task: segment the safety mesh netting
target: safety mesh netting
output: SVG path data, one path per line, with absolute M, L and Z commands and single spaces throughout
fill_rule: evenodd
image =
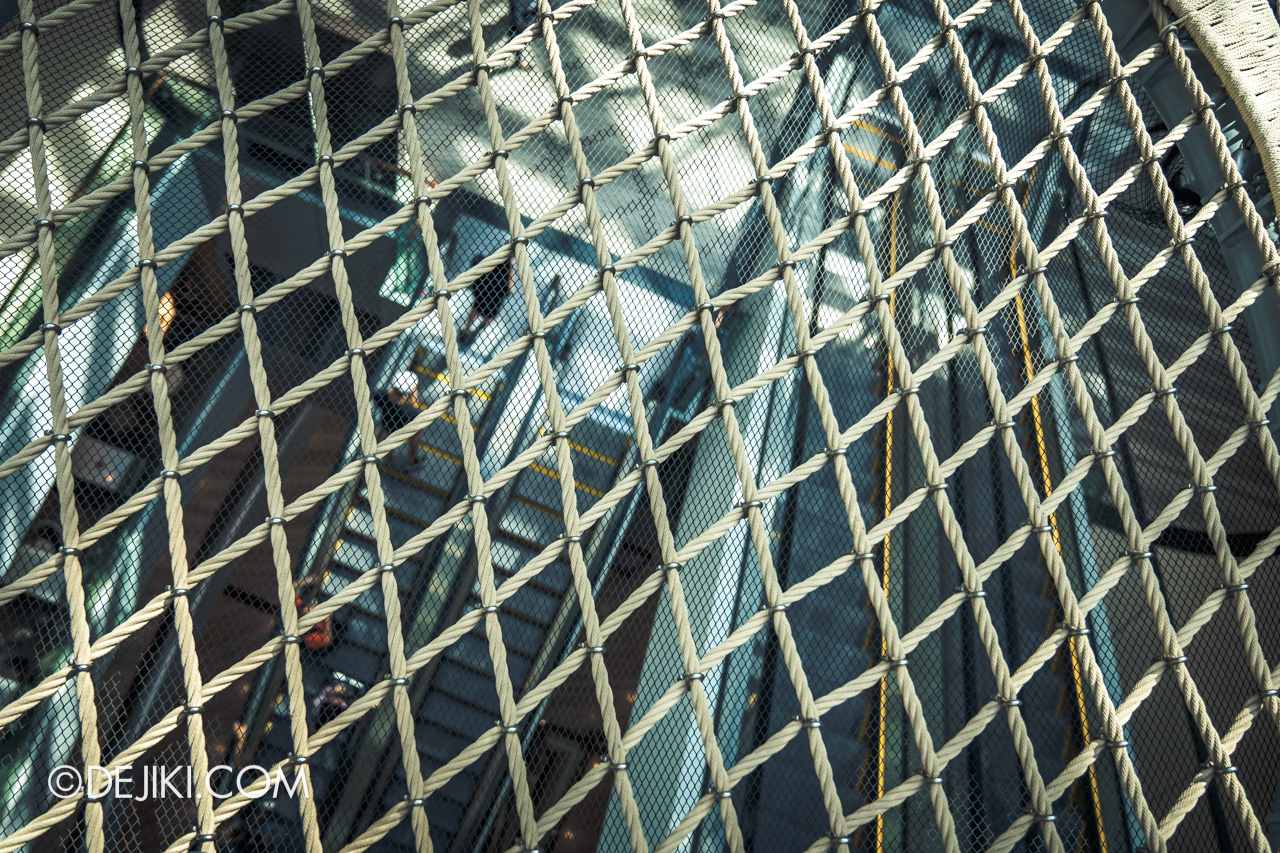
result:
M 734 0 L 512 0 L 385 0 L 23 0 L 0 36 L 0 395 L 0 851 L 757 851 L 1264 851 L 1280 759 L 1279 456 L 1267 416 L 1277 395 L 1274 211 L 1252 138 L 1194 44 L 1160 4 L 1050 0 Z

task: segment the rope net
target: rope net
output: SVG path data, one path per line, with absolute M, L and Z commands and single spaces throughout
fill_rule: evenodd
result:
M 491 2 L 371 0 L 22 0 L 0 38 L 2 132 L 0 410 L 0 851 L 934 851 L 1264 851 L 1280 755 L 1279 615 L 1280 461 L 1267 416 L 1277 395 L 1274 213 L 1257 151 L 1237 109 L 1165 7 L 1132 2 L 861 0 Z

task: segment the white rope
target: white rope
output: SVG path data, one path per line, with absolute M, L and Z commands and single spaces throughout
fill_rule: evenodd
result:
M 802 736 L 826 821 L 801 842 L 811 851 L 865 848 L 857 834 L 922 792 L 944 851 L 958 853 L 957 801 L 942 775 L 981 736 L 1009 736 L 1028 812 L 992 830 L 991 853 L 1008 852 L 1033 833 L 1054 853 L 1074 844 L 1056 821 L 1077 781 L 1095 786 L 1107 755 L 1148 852 L 1162 851 L 1212 784 L 1256 851 L 1269 851 L 1263 825 L 1231 761 L 1259 715 L 1280 730 L 1280 667 L 1266 656 L 1247 582 L 1280 547 L 1277 528 L 1244 557 L 1233 552 L 1213 480 L 1245 445 L 1257 446 L 1268 487 L 1280 490 L 1280 451 L 1262 424 L 1280 391 L 1280 375 L 1254 385 L 1245 353 L 1224 329 L 1273 284 L 1280 261 L 1202 84 L 1172 29 L 1125 64 L 1102 6 L 1086 1 L 1042 40 L 1022 2 L 981 0 L 955 17 L 941 0 L 929 4 L 937 30 L 912 56 L 898 58 L 879 19 L 889 0 L 870 0 L 814 38 L 798 0 L 705 2 L 705 21 L 648 45 L 652 3 L 538 0 L 537 22 L 496 50 L 488 44 L 480 0 L 438 0 L 406 10 L 386 0 L 386 25 L 326 64 L 313 0 L 286 0 L 223 20 L 219 0 L 205 0 L 205 25 L 144 60 L 133 2 L 118 3 L 125 74 L 48 110 L 42 97 L 41 39 L 107 3 L 75 0 L 36 19 L 31 0 L 20 0 L 21 32 L 0 39 L 0 57 L 20 52 L 27 127 L 0 142 L 0 159 L 28 157 L 35 219 L 0 234 L 0 258 L 35 248 L 41 328 L 0 353 L 0 369 L 42 356 L 52 427 L 0 461 L 0 484 L 10 483 L 52 447 L 62 551 L 0 588 L 1 607 L 61 572 L 67 592 L 71 660 L 0 707 L 0 728 L 18 727 L 68 683 L 75 689 L 79 764 L 121 771 L 182 727 L 186 757 L 200 781 L 211 763 L 204 708 L 280 656 L 292 756 L 278 764 L 311 786 L 313 757 L 387 703 L 408 798 L 381 812 L 379 802 L 341 851 L 372 850 L 407 818 L 418 853 L 437 850 L 426 813 L 430 798 L 479 759 L 501 750 L 519 852 L 545 845 L 561 820 L 603 782 L 612 789 L 631 850 L 675 853 L 714 811 L 728 851 L 745 853 L 743 782 Z M 362 483 L 367 493 L 377 565 L 306 613 L 317 624 L 376 588 L 386 625 L 386 673 L 319 731 L 310 731 L 288 524 Z M 101 754 L 99 702 L 89 667 L 143 631 L 172 605 L 183 700 L 113 757 Z M 72 469 L 71 434 L 131 395 L 150 391 L 162 472 L 82 531 Z M 472 631 L 484 635 L 499 719 L 449 761 L 424 776 L 411 682 Z M 219 673 L 203 669 L 188 597 L 261 544 L 270 554 L 281 632 Z M 172 585 L 93 637 L 82 557 L 155 500 L 163 506 Z M 893 683 L 918 767 L 857 804 L 842 796 L 823 715 Z M 823 695 L 815 689 L 790 610 L 853 570 L 864 584 L 884 657 Z M 706 675 L 762 636 L 773 638 L 798 717 L 728 761 Z M 180 478 L 221 461 L 246 439 L 260 447 L 267 518 L 217 552 L 192 561 Z M 395 546 L 381 467 L 388 455 L 442 417 L 456 426 L 466 495 Z M 165 370 L 240 335 L 256 413 L 182 456 Z M 333 280 L 346 353 L 312 377 L 272 394 L 257 315 L 328 274 Z M 542 703 L 585 665 L 605 756 L 550 802 L 533 788 L 523 732 Z M 514 682 L 499 612 L 557 561 L 567 566 L 584 642 L 536 680 Z M 61 347 L 59 335 L 137 287 L 145 314 L 147 367 L 71 410 L 65 388 L 67 364 L 88 357 Z M 287 503 L 275 420 L 349 379 L 359 456 Z M 414 648 L 394 570 L 468 521 L 479 604 Z M 785 585 L 764 506 L 830 465 L 852 552 Z M 908 657 L 953 619 L 971 619 L 997 694 L 944 741 Z M 1163 680 L 1169 680 L 1209 758 L 1162 815 L 1152 806 L 1125 729 Z M 92 294 L 63 305 L 54 230 L 132 191 L 138 262 Z M 684 569 L 743 523 L 764 607 L 709 648 L 699 648 Z M 449 392 L 379 441 L 368 364 L 429 317 L 439 325 Z M 873 549 L 928 513 L 938 520 L 963 587 L 910 626 L 887 596 Z M 800 370 L 827 449 L 767 480 L 754 460 L 734 405 Z M 686 697 L 709 788 L 655 836 L 645 822 L 646 778 L 628 767 L 634 750 Z M 191 340 L 165 348 L 159 270 L 226 234 L 239 306 Z M 502 582 L 486 503 L 551 450 L 564 533 Z M 604 649 L 632 614 L 654 604 L 669 609 L 682 675 L 631 720 L 619 709 Z M 48 135 L 123 97 L 127 109 L 128 171 L 54 206 Z M 469 394 L 527 355 L 549 428 L 485 479 Z M 420 232 L 430 284 L 427 298 L 366 337 L 350 279 L 376 241 L 411 224 Z M 722 431 L 742 501 L 680 542 L 658 468 L 709 430 Z M 608 612 L 597 601 L 583 540 L 638 488 L 657 535 L 658 568 Z M 1030 541 L 1043 559 L 1060 624 L 1015 667 L 985 597 L 984 584 Z M 320 197 L 327 254 L 263 292 L 255 294 L 249 257 L 256 217 L 305 192 Z M 1121 696 L 1112 696 L 1085 623 L 1123 578 L 1134 578 L 1161 656 Z M 988 446 L 1002 459 L 1029 519 L 979 560 L 945 486 Z M 253 198 L 243 197 L 242 125 L 297 101 L 309 105 L 316 164 Z M 1126 547 L 1087 589 L 1073 586 L 1055 516 L 1093 471 L 1117 510 Z M 208 126 L 148 153 L 145 80 L 197 55 L 210 59 L 219 114 Z M 733 384 L 715 314 L 778 284 L 798 351 Z M 1178 626 L 1151 561 L 1151 546 L 1193 503 L 1204 522 L 1221 584 Z M 508 263 L 514 268 L 526 326 L 482 365 L 469 368 L 459 347 L 452 297 Z M 1144 527 L 1113 450 L 1141 418 L 1163 417 L 1192 479 Z M 238 106 L 227 37 L 297 15 L 306 76 L 279 91 Z M 403 146 L 413 200 L 356 234 L 345 231 L 337 170 L 388 138 Z M 448 280 L 436 210 L 489 172 L 510 241 L 475 267 Z M 153 196 L 162 177 L 198 149 L 222 159 L 224 207 L 211 221 L 157 249 Z M 692 332 L 705 352 L 710 388 L 707 404 L 671 435 L 655 437 L 640 372 Z M 570 432 L 619 393 L 640 462 L 583 511 Z M 570 408 L 547 338 L 600 295 L 621 367 Z M 1019 692 L 1059 654 L 1068 655 L 1083 736 L 1056 775 L 1048 774 Z M 1277 104 L 1259 88 L 1274 70 L 1254 57 L 1238 68 L 1220 37 L 1235 18 L 1220 5 L 1170 2 L 1192 22 L 1260 145 L 1271 139 Z M 1057 376 L 1092 449 L 1055 483 L 1028 458 L 1012 427 Z M 992 422 L 942 457 L 920 386 L 971 351 Z M 1227 717 L 1214 716 L 1185 659 L 1199 631 L 1225 610 L 1256 693 Z M 1111 321 L 1123 324 L 1152 387 L 1105 425 L 1077 355 Z M 663 253 L 677 253 L 694 308 L 637 347 L 619 277 Z M 842 428 L 820 360 L 856 325 L 886 354 L 888 384 L 876 405 Z M 1209 352 L 1221 354 L 1246 420 L 1215 450 L 1198 443 L 1172 385 Z M 1237 208 L 1268 273 L 1224 306 L 1192 241 L 1223 207 Z M 334 148 L 332 81 L 381 52 L 394 67 L 397 112 Z M 967 330 L 916 364 L 894 299 L 935 262 Z M 700 226 L 723 226 L 742 205 L 757 205 L 772 251 L 766 272 L 718 293 Z M 848 449 L 876 434 L 904 437 L 918 457 L 924 483 L 886 508 L 858 491 Z M 529 245 L 552 228 L 582 227 L 594 259 L 593 278 L 554 308 L 542 308 Z M 1039 310 L 1057 356 L 1010 389 L 982 328 L 1008 310 Z M 1072 332 L 1045 270 L 1074 243 L 1095 249 L 1116 297 Z M 800 267 L 843 238 L 853 248 L 868 291 L 851 309 L 815 324 Z M 696 208 L 680 151 L 713 126 L 748 154 L 750 181 Z M 1125 262 L 1104 215 L 1130 187 L 1150 185 L 1173 243 L 1140 265 Z M 690 46 L 714 55 L 730 96 L 679 122 L 654 72 Z M 1211 331 L 1175 340 L 1152 332 L 1136 301 L 1144 286 L 1178 262 Z M 830 166 L 845 213 L 801 243 L 773 186 L 813 163 Z M 1226 187 L 1185 218 L 1160 159 L 1202 124 Z M 467 98 L 478 101 L 484 127 L 458 129 L 488 152 L 432 182 L 422 123 Z M 624 252 L 608 217 L 611 186 L 650 174 L 675 220 Z M 977 301 L 956 243 L 992 213 L 1006 216 L 1017 269 Z M 603 170 L 587 154 L 596 140 L 579 117 L 625 86 L 638 92 L 643 138 Z M 108 847 L 102 798 L 83 794 L 55 801 L 0 841 L 6 853 L 83 820 L 85 845 L 95 853 Z M 1086 170 L 1070 132 L 1114 104 L 1137 153 L 1104 188 Z M 1057 162 L 1084 208 L 1041 247 L 1016 185 Z M 983 92 L 965 46 L 967 29 L 1000 9 L 1030 57 Z M 1165 56 L 1198 109 L 1154 140 L 1131 76 Z M 560 133 L 575 186 L 542 210 L 529 210 L 513 159 Z M 593 15 L 617 15 L 626 57 L 589 82 L 563 51 L 565 29 Z M 434 26 L 466 40 L 471 67 L 415 98 L 410 34 Z M 1108 82 L 1066 114 L 1048 60 L 1072 36 L 1097 42 Z M 1020 84 L 1035 91 L 1051 132 L 1010 164 L 992 119 L 992 105 Z M 811 98 L 819 131 L 770 163 L 761 102 L 789 86 Z M 994 183 L 949 220 L 938 165 L 963 133 L 976 138 Z M 947 63 L 965 105 L 929 140 L 903 89 L 929 61 Z M 875 114 L 896 120 L 906 161 L 869 185 L 844 136 Z M 536 52 L 555 103 L 513 131 L 502 76 L 521 50 Z M 856 36 L 877 84 L 839 115 L 819 57 Z M 765 7 L 797 52 L 747 80 L 736 26 Z M 214 836 L 251 802 L 253 790 L 216 800 L 202 784 L 191 831 L 166 841 L 169 851 L 215 849 Z M 932 243 L 888 262 L 874 221 L 909 203 Z M 301 798 L 299 831 L 308 853 L 321 853 L 323 814 L 311 798 Z M 1171 22 L 1164 7 L 1152 6 L 1158 28 Z

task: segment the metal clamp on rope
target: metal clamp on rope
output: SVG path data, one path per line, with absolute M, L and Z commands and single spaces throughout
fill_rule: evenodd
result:
M 858 552 L 851 550 L 846 555 L 854 558 L 855 562 L 861 562 L 869 560 L 874 560 L 876 555 L 874 551 Z
M 1150 559 L 1154 554 L 1149 550 L 1143 550 L 1139 551 L 1126 549 L 1123 553 L 1128 557 L 1130 561 L 1137 561 L 1145 559 Z
M 1171 666 L 1173 665 L 1186 664 L 1189 659 L 1186 654 L 1179 654 L 1181 655 L 1162 657 L 1157 659 L 1158 662 L 1162 662 Z
M 1227 584 L 1220 585 L 1218 588 L 1230 593 L 1238 593 L 1246 591 L 1250 588 L 1250 584 L 1246 582 L 1242 582 L 1240 583 L 1227 585 Z
M 188 717 L 197 716 L 203 714 L 203 705 L 187 705 L 183 710 L 184 714 Z
M 1234 765 L 1223 765 L 1217 764 L 1211 761 L 1207 761 L 1200 764 L 1199 766 L 1202 771 L 1209 771 L 1215 776 L 1230 775 L 1238 772 L 1238 768 Z
M 1015 421 L 1011 419 L 1012 420 L 1000 421 L 991 420 L 987 422 L 986 426 L 989 426 L 997 430 L 1004 430 L 1013 429 L 1016 425 Z
M 922 769 L 921 774 L 922 780 L 924 784 L 931 785 L 940 786 L 944 784 L 945 780 L 942 776 L 928 776 L 924 775 L 924 771 Z
M 896 659 L 889 655 L 882 655 L 880 659 L 883 662 L 887 664 L 890 670 L 908 667 L 909 660 L 905 657 Z
M 501 732 L 508 734 L 518 734 L 518 725 L 505 725 L 502 720 L 495 720 L 495 724 Z
M 1193 110 L 1197 115 L 1200 121 L 1203 122 L 1205 112 L 1210 112 L 1216 110 L 1217 104 L 1215 100 L 1211 98 L 1204 103 L 1194 108 Z
M 947 490 L 950 486 L 945 482 L 941 482 L 937 483 L 927 483 L 926 486 L 927 492 L 931 494 Z
M 1261 419 L 1245 422 L 1250 429 L 1256 429 L 1268 426 L 1270 423 L 1270 418 L 1261 418 Z
M 481 608 L 481 612 L 488 614 L 497 614 L 499 611 L 499 606 L 495 604 L 489 604 L 491 605 L 486 605 Z
M 1088 627 L 1078 626 L 1073 626 L 1064 621 L 1059 623 L 1057 627 L 1066 630 L 1068 637 L 1086 637 L 1090 635 L 1091 631 Z
M 42 118 L 34 116 L 29 116 L 26 121 L 27 128 L 34 127 L 38 127 L 43 131 L 47 130 L 45 122 Z
M 78 548 L 66 546 L 58 547 L 58 553 L 64 557 L 70 557 L 81 558 L 83 554 L 82 550 Z
M 726 408 L 732 408 L 736 405 L 736 401 L 733 397 L 728 397 L 723 400 L 718 401 L 716 405 L 717 411 L 722 412 Z
M 1107 748 L 1114 749 L 1125 749 L 1129 747 L 1129 741 L 1124 739 L 1116 740 L 1107 740 L 1105 739 L 1101 741 Z
M 1019 698 L 1015 697 L 1006 699 L 997 695 L 993 699 L 1001 709 L 1010 709 L 1020 707 L 1023 703 Z
M 843 456 L 847 456 L 848 448 L 844 447 L 832 448 L 829 447 L 824 450 L 826 456 L 830 459 L 834 459 Z
M 777 614 L 784 613 L 787 609 L 787 605 L 783 603 L 762 606 L 761 610 L 768 613 Z
M 356 347 L 354 348 L 350 348 L 345 351 L 346 358 L 363 358 L 366 354 L 363 348 Z
M 1218 487 L 1212 483 L 1205 485 L 1199 485 L 1192 483 L 1186 487 L 1190 488 L 1195 495 L 1201 495 L 1211 493 L 1217 491 Z
M 172 598 L 184 598 L 188 596 L 189 590 L 182 587 L 173 588 L 167 586 L 167 590 Z
M 807 718 L 800 715 L 796 715 L 792 717 L 792 721 L 799 723 L 802 728 L 817 729 L 821 727 L 821 720 L 818 718 Z
M 649 468 L 656 468 L 660 463 L 659 459 L 654 458 L 652 459 L 647 459 L 643 461 L 641 467 L 646 469 Z
M 178 470 L 165 469 L 160 472 L 160 476 L 164 479 L 177 479 L 181 476 Z
M 411 808 L 415 808 L 424 807 L 427 802 L 427 798 L 412 798 L 407 793 L 405 796 L 405 801 L 408 802 Z
M 988 594 L 986 591 L 981 589 L 974 590 L 962 585 L 956 588 L 956 592 L 963 594 L 968 599 L 973 600 L 971 599 L 985 598 Z
M 754 498 L 753 500 L 747 501 L 737 504 L 737 507 L 748 511 L 752 509 L 756 509 L 758 510 L 763 508 L 763 501 Z
M 1052 533 L 1054 529 L 1053 524 L 1036 525 L 1031 521 L 1030 526 L 1031 531 L 1035 533 Z
M 1033 808 L 1027 808 L 1023 810 L 1023 814 L 1031 816 L 1034 821 L 1042 823 L 1051 823 L 1056 822 L 1056 816 L 1052 814 L 1043 814 L 1035 812 Z
M 298 645 L 301 641 L 300 636 L 291 634 L 282 636 L 282 640 L 285 645 Z
M 589 654 L 602 655 L 606 649 L 602 646 L 589 646 L 586 642 L 579 644 L 578 648 L 584 650 Z
M 283 525 L 286 523 L 286 519 L 282 517 L 274 516 L 270 516 L 266 518 L 266 522 L 269 526 L 276 525 Z
M 985 335 L 988 331 L 988 325 L 984 324 L 971 328 L 966 328 L 963 333 L 967 339 L 972 340 L 980 336 Z
M 464 502 L 468 502 L 474 505 L 482 505 L 487 501 L 487 497 L 483 495 L 473 495 L 469 494 L 464 497 Z
M 1171 386 L 1167 388 L 1160 388 L 1154 387 L 1150 389 L 1152 394 L 1157 398 L 1176 395 L 1177 391 L 1177 387 Z
M 698 672 L 690 672 L 684 674 L 681 679 L 686 682 L 700 681 L 704 680 L 704 673 Z
M 51 435 L 52 443 L 66 443 L 71 441 L 72 437 L 70 434 L 58 433 Z
M 557 538 L 571 544 L 576 544 L 580 543 L 582 538 L 581 535 L 577 534 L 570 535 L 560 534 Z
M 30 33 L 33 37 L 38 37 L 39 29 L 36 23 L 31 21 L 23 21 L 20 26 L 20 31 L 24 33 Z
M 678 573 L 684 566 L 678 562 L 669 562 L 671 563 L 661 564 L 657 569 L 667 575 L 674 573 Z
M 237 311 L 241 314 L 256 314 L 256 308 L 254 305 L 246 303 L 239 306 Z
M 1112 458 L 1117 455 L 1117 451 L 1113 449 L 1108 449 L 1106 450 L 1096 450 L 1092 452 L 1092 455 L 1095 460 L 1100 460 L 1108 458 Z
M 88 673 L 91 671 L 91 664 L 87 663 L 75 663 L 70 665 L 71 670 L 77 674 Z
M 59 334 L 62 328 L 58 323 L 45 323 L 40 326 L 40 330 L 44 332 L 51 332 L 56 335 Z
M 253 414 L 256 418 L 275 418 L 275 413 L 269 409 L 256 409 Z

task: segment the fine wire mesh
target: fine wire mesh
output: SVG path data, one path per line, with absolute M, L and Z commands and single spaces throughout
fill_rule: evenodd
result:
M 1 200 L 0 413 L 0 850 L 411 851 L 1264 851 L 1280 761 L 1276 549 L 1280 542 L 1280 456 L 1266 419 L 1280 388 L 1256 341 L 1256 306 L 1275 298 L 1274 209 L 1238 113 L 1163 7 L 1132 2 L 715 0 L 511 0 L 277 0 L 25 0 L 0 34 Z M 179 794 L 136 797 L 146 768 L 179 769 Z M 50 789 L 60 765 L 75 767 L 90 788 Z M 270 790 L 279 770 L 305 794 Z

